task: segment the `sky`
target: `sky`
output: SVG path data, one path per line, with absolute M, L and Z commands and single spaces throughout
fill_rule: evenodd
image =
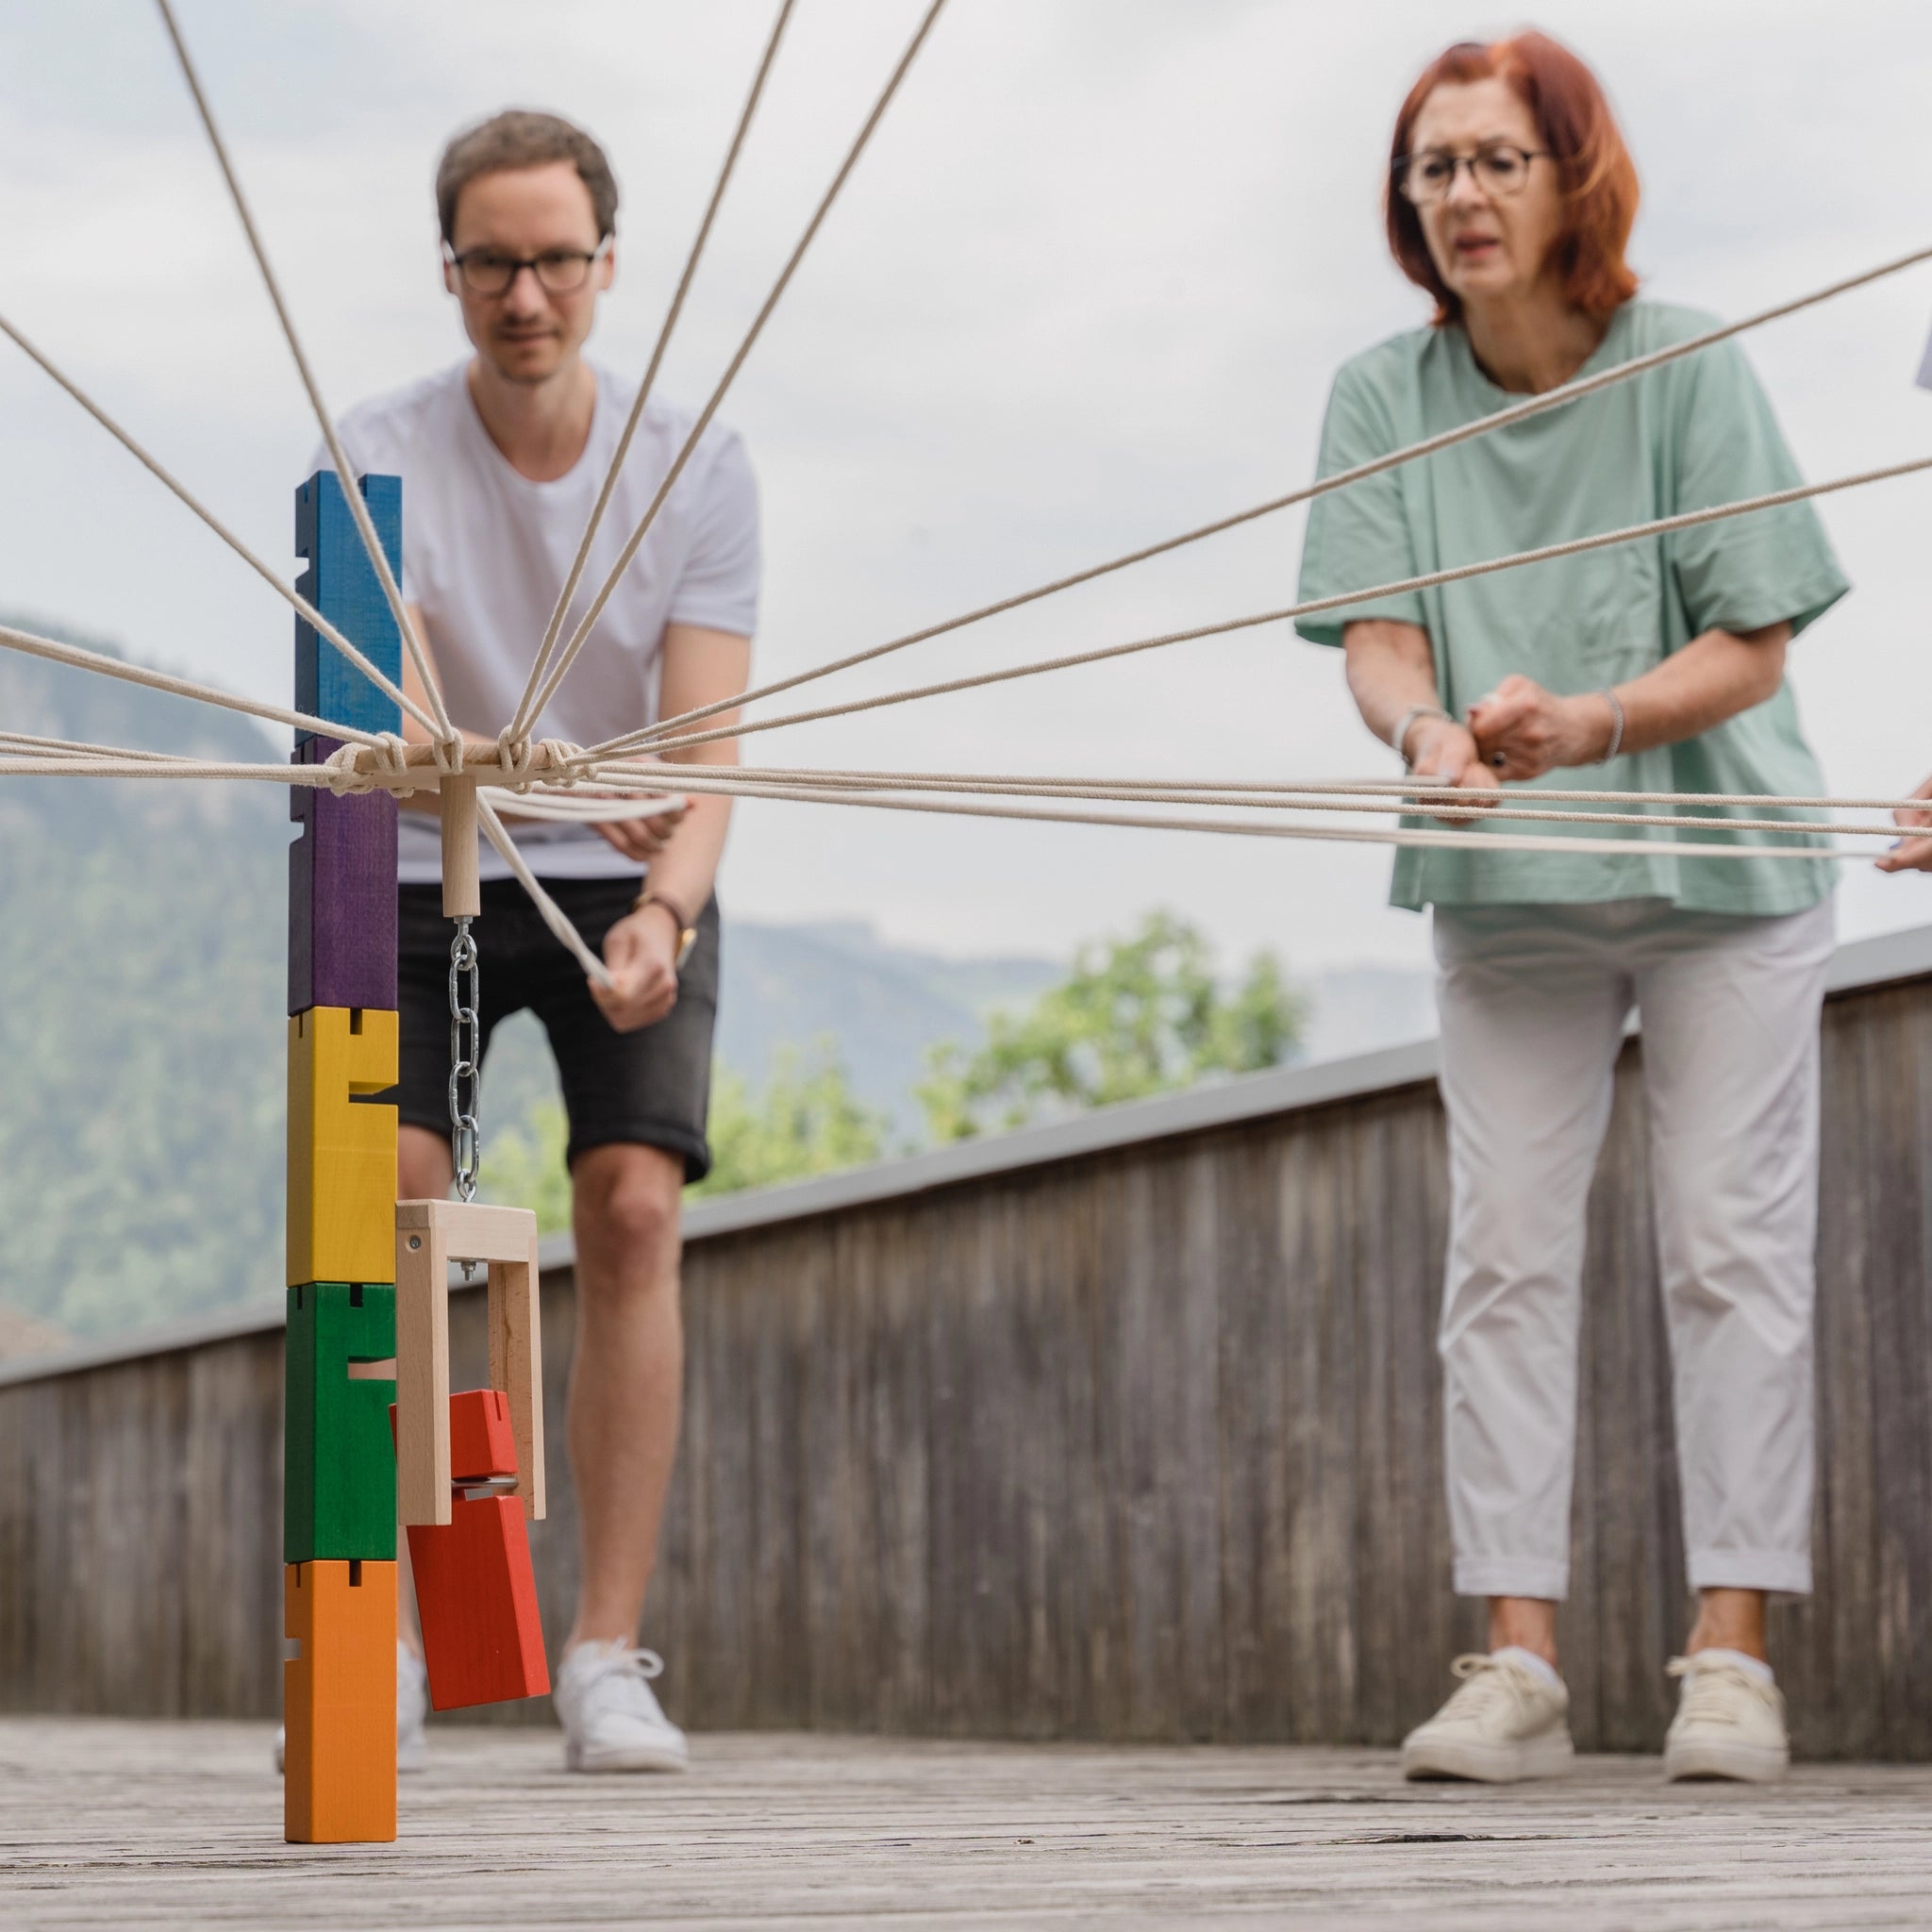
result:
M 784 675 L 1282 492 L 1309 477 L 1326 390 L 1340 361 L 1426 315 L 1385 256 L 1377 208 L 1390 121 L 1413 74 L 1450 38 L 1490 38 L 1523 17 L 1428 0 L 953 0 L 721 414 L 746 436 L 761 483 L 767 563 L 758 672 Z M 430 176 L 452 131 L 507 104 L 565 111 L 605 141 L 624 189 L 618 275 L 591 348 L 606 363 L 641 373 L 773 15 L 766 1 L 562 0 L 537 9 L 514 0 L 178 0 L 178 9 L 332 408 L 455 361 L 465 345 L 438 275 Z M 0 9 L 0 308 L 265 555 L 291 568 L 291 501 L 315 429 L 148 0 Z M 1839 0 L 1825 33 L 1811 0 L 1550 0 L 1528 17 L 1590 58 L 1609 87 L 1646 185 L 1632 257 L 1652 295 L 1734 315 L 1932 242 L 1924 163 L 1932 28 L 1922 0 Z M 865 918 L 894 941 L 960 954 L 1062 952 L 1166 904 L 1204 925 L 1229 962 L 1267 945 L 1306 970 L 1426 960 L 1424 922 L 1386 907 L 1386 852 L 753 804 L 741 808 L 723 887 L 728 910 L 767 919 Z M 770 763 L 1241 778 L 1393 774 L 1393 758 L 1357 721 L 1335 658 L 1276 627 L 751 741 Z M 135 654 L 286 702 L 291 619 L 282 605 L 8 345 L 0 342 L 0 605 L 115 637 Z M 695 404 L 717 377 L 922 10 L 919 0 L 802 0 L 661 382 Z M 1830 499 L 1822 511 L 1857 591 L 1793 650 L 1799 705 L 1835 791 L 1898 791 L 1932 768 L 1932 481 L 1923 476 Z M 1758 331 L 1747 342 L 1806 474 L 1818 478 L 1932 450 L 1932 397 L 1911 386 L 1932 315 L 1932 266 Z M 1292 511 L 815 688 L 828 700 L 1199 623 L 1292 601 L 1302 525 Z M 1840 924 L 1848 936 L 1932 920 L 1932 881 L 1848 870 Z

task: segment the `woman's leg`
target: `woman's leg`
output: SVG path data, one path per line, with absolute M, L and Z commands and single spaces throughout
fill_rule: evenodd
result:
M 1555 1605 L 1567 1592 L 1584 1221 L 1588 1191 L 1610 1108 L 1612 1072 L 1632 991 L 1618 958 L 1593 928 L 1592 908 L 1477 908 L 1436 913 L 1442 1092 L 1448 1116 L 1453 1202 L 1440 1348 L 1444 1367 L 1447 1481 L 1457 1592 L 1490 1598 L 1491 1647 L 1521 1646 L 1555 1662 Z
M 1764 1592 L 1807 1592 L 1814 1448 L 1813 1323 L 1819 1113 L 1819 1013 L 1835 935 L 1830 902 L 1791 917 L 1722 920 L 1679 916 L 1638 970 L 1661 1278 L 1670 1335 L 1690 1583 L 1704 1598 L 1687 1650 L 1726 1649 L 1762 1657 Z

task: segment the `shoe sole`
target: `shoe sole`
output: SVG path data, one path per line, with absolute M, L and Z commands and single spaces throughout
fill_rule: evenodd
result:
M 667 1774 L 683 1774 L 688 1768 L 688 1757 L 642 1749 L 632 1749 L 591 1754 L 567 1742 L 564 1762 L 566 1773 L 595 1774 L 631 1773 Z
M 1771 1783 L 1783 1781 L 1789 1767 L 1789 1751 L 1775 1747 L 1720 1742 L 1702 1742 L 1667 1749 L 1663 1767 L 1666 1781 L 1724 1781 L 1752 1783 Z
M 1568 1776 L 1574 1768 L 1574 1746 L 1567 1735 L 1535 1740 L 1522 1744 L 1489 1745 L 1442 1740 L 1404 1745 L 1402 1766 L 1404 1778 L 1414 1781 L 1449 1780 L 1504 1784 Z

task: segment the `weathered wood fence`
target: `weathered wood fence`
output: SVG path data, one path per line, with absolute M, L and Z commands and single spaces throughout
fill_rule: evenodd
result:
M 1427 1043 L 1330 1067 L 1292 1070 L 693 1212 L 689 1257 L 687 1433 L 644 1638 L 670 1657 L 669 1707 L 696 1726 L 805 1726 L 1026 1737 L 1392 1741 L 1439 1699 L 1451 1656 L 1479 1640 L 1476 1607 L 1451 1599 L 1433 1330 L 1447 1200 L 1443 1136 Z M 278 1704 L 280 1333 L 270 1317 L 0 1374 L 0 1708 L 269 1715 Z M 1807 1754 L 1932 1757 L 1932 932 L 1845 948 L 1825 1021 L 1817 1595 L 1776 1607 L 1774 1656 Z M 1562 1633 L 1580 1745 L 1655 1748 L 1671 1708 L 1662 1670 L 1686 1620 L 1667 1359 L 1657 1299 L 1633 1041 L 1592 1203 L 1573 1594 Z M 536 1552 L 553 1648 L 569 1618 L 575 1566 L 573 1491 L 558 1480 Z M 544 1275 L 552 1469 L 559 1473 L 574 1295 L 566 1254 Z M 469 1379 L 481 1381 L 480 1306 L 457 1298 Z

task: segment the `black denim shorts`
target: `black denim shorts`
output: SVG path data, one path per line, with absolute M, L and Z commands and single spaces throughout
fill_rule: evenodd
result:
M 656 1146 L 683 1158 L 688 1181 L 703 1178 L 712 1164 L 706 1134 L 720 965 L 720 921 L 715 898 L 699 914 L 696 941 L 680 973 L 677 1003 L 663 1020 L 631 1033 L 615 1031 L 592 1000 L 580 966 L 545 926 L 537 909 L 514 879 L 484 882 L 475 933 L 481 955 L 481 1030 L 485 1046 L 497 1022 L 528 1008 L 545 1028 L 558 1066 L 569 1123 L 568 1159 L 596 1145 L 625 1142 Z M 404 883 L 399 889 L 400 1121 L 448 1137 L 449 1013 L 448 976 L 452 925 L 442 917 L 440 885 Z M 546 888 L 593 950 L 600 951 L 610 926 L 629 911 L 640 887 L 633 878 L 545 881 Z

